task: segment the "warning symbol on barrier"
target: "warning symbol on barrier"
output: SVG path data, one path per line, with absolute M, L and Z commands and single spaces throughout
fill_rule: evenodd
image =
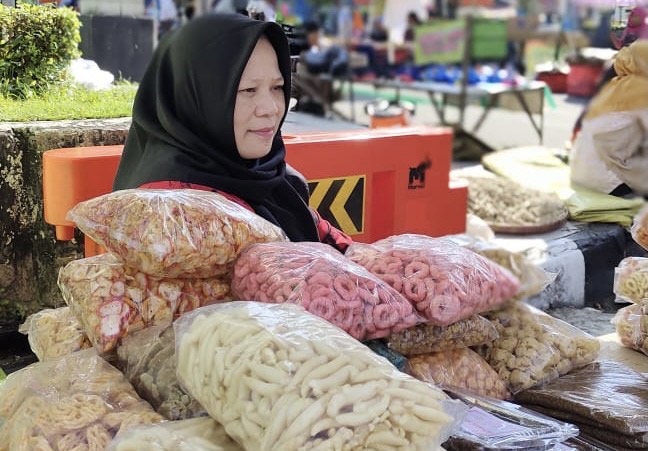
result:
M 318 211 L 321 216 L 337 228 L 350 235 L 364 233 L 365 175 L 353 176 L 321 179 L 308 181 L 310 196 L 309 205 Z

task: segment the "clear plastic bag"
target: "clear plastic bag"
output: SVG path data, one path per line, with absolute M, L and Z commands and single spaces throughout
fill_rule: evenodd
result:
M 385 339 L 388 347 L 406 356 L 411 356 L 415 355 L 476 346 L 492 342 L 499 336 L 497 329 L 490 321 L 479 315 L 474 315 L 466 319 L 458 321 L 448 326 L 437 326 L 429 324 L 421 324 L 393 334 Z
M 579 429 L 575 426 L 546 416 L 510 402 L 477 395 L 463 390 L 454 389 L 448 392 L 453 396 L 465 402 L 470 407 L 461 425 L 444 446 L 448 451 L 469 450 L 507 450 L 546 451 L 552 450 L 555 446 L 579 434 Z
M 585 332 L 563 321 L 553 317 L 523 302 L 512 302 L 500 310 L 483 314 L 495 324 L 499 333 L 499 338 L 492 342 L 475 348 L 480 354 L 508 385 L 509 390 L 514 394 L 518 392 L 555 379 L 574 369 L 589 364 L 597 358 L 600 348 L 600 342 Z
M 139 398 L 122 373 L 98 356 L 94 349 L 88 349 L 45 362 L 38 362 L 9 375 L 4 384 L 0 385 L 0 451 L 69 450 L 103 450 L 118 432 L 140 424 L 154 423 L 164 419 L 152 410 L 149 404 Z
M 240 301 L 206 307 L 184 315 L 175 322 L 178 364 L 177 371 L 180 382 L 207 410 L 211 416 L 224 426 L 227 433 L 246 449 L 258 451 L 304 449 L 367 449 L 379 444 L 410 451 L 435 449 L 447 438 L 453 425 L 453 416 L 445 412 L 462 407 L 449 399 L 442 391 L 398 371 L 388 362 L 335 326 L 294 304 L 271 304 Z
M 151 327 L 126 337 L 117 349 L 115 365 L 119 368 L 133 385 L 138 394 L 152 405 L 154 409 L 168 420 L 177 420 L 188 419 L 207 415 L 206 410 L 183 389 L 178 382 L 176 374 L 175 337 L 173 325 Z
M 617 334 L 622 344 L 627 347 L 644 353 L 648 356 L 648 299 L 637 304 L 632 304 L 618 310 L 611 321 L 615 326 Z
M 359 340 L 365 340 L 384 337 L 421 322 L 423 318 L 416 314 L 409 302 L 387 284 L 328 245 L 314 242 L 256 244 L 245 249 L 235 264 L 232 280 L 232 292 L 237 299 L 276 303 L 292 303 L 301 305 L 310 312 L 331 322 Z
M 634 218 L 631 228 L 631 234 L 634 240 L 641 246 L 648 251 L 648 205 L 647 205 L 641 209 Z
M 44 361 L 70 354 L 79 350 L 89 348 L 91 344 L 83 330 L 82 325 L 71 312 L 69 307 L 61 307 L 54 309 L 45 309 L 31 315 L 19 326 L 19 332 L 27 335 L 31 349 L 40 361 Z
M 130 189 L 109 193 L 80 203 L 71 209 L 67 217 L 77 225 L 82 232 L 118 256 L 129 266 L 156 277 L 212 277 L 226 274 L 231 268 L 231 264 L 243 248 L 250 243 L 286 240 L 284 232 L 278 227 L 240 205 L 217 193 L 190 189 Z
M 229 281 L 223 277 L 201 278 L 156 278 L 126 267 L 117 257 L 110 253 L 72 261 L 59 271 L 58 284 L 65 301 L 82 325 L 93 346 L 100 352 L 106 352 L 114 349 L 120 339 L 128 334 L 152 325 L 170 324 L 175 317 L 200 306 L 231 299 Z
M 469 348 L 463 348 L 414 356 L 409 359 L 409 374 L 420 380 L 443 387 L 464 389 L 473 393 L 498 399 L 510 399 L 511 395 L 507 389 L 505 384 L 483 358 Z
M 105 451 L 142 451 L 146 450 L 165 451 L 244 451 L 241 447 L 228 436 L 221 425 L 211 418 L 197 418 L 191 419 L 165 422 L 132 428 L 123 434 L 118 434 Z
M 618 299 L 622 301 L 638 303 L 643 300 L 648 300 L 648 258 L 638 257 L 626 257 L 615 267 L 613 290 Z
M 489 241 L 495 239 L 495 233 L 486 221 L 471 213 L 467 213 L 466 222 L 466 235 L 467 235 L 475 239 Z
M 646 413 L 646 401 L 648 397 L 648 381 L 646 377 L 621 363 L 606 360 L 596 362 L 574 371 L 547 384 L 521 392 L 516 395 L 516 401 L 532 409 L 575 424 L 587 435 L 603 441 L 614 449 L 622 447 L 644 449 L 648 448 L 648 417 Z
M 467 235 L 451 235 L 446 238 L 461 246 L 471 250 L 479 254 L 511 272 L 519 280 L 519 290 L 516 297 L 522 299 L 536 295 L 543 291 L 555 278 L 530 260 L 524 253 L 512 251 L 493 241 L 479 240 Z
M 434 238 L 422 235 L 404 234 L 389 237 L 371 244 L 354 243 L 347 250 L 345 254 L 348 258 L 361 265 L 390 285 L 411 302 L 417 312 L 425 318 L 429 323 L 437 325 L 448 325 L 476 314 L 493 309 L 515 296 L 519 290 L 519 282 L 510 272 L 478 254 L 462 247 L 445 238 Z

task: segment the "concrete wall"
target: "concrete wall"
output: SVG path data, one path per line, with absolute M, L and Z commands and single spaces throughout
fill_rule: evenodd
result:
M 44 223 L 42 197 L 42 153 L 52 148 L 123 144 L 130 124 L 130 118 L 122 119 L 24 123 L 0 123 L 0 331 L 7 328 L 14 328 L 28 315 L 44 308 L 63 305 L 56 282 L 59 268 L 72 259 L 82 257 L 82 248 L 79 241 L 57 242 L 54 235 L 54 227 Z

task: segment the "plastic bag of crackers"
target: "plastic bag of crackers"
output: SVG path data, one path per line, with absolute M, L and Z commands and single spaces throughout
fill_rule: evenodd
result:
M 648 205 L 640 210 L 634 218 L 633 223 L 631 229 L 631 234 L 634 240 L 645 249 L 648 250 Z
M 67 218 L 74 222 L 82 232 L 119 257 L 127 266 L 157 277 L 210 277 L 227 274 L 233 261 L 244 247 L 252 243 L 288 240 L 280 228 L 253 212 L 218 193 L 191 189 L 130 189 L 113 192 L 81 202 L 70 210 Z
M 94 349 L 88 349 L 46 362 L 38 362 L 9 375 L 0 388 L 0 451 L 69 450 L 86 449 L 103 451 L 117 433 L 139 424 L 149 424 L 162 421 L 163 417 L 153 411 L 150 405 L 139 397 L 121 372 L 101 358 Z

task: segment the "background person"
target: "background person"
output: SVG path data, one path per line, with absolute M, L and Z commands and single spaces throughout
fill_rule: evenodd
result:
M 582 121 L 582 128 L 575 141 L 570 157 L 571 178 L 573 182 L 598 192 L 620 196 L 632 194 L 648 196 L 648 40 L 638 40 L 620 50 L 614 61 L 614 68 L 617 75 L 605 85 L 593 99 Z
M 239 14 L 207 14 L 186 23 L 158 46 L 139 86 L 133 106 L 132 121 L 114 184 L 114 190 L 133 188 L 193 188 L 219 192 L 282 228 L 292 241 L 322 241 L 344 251 L 351 242 L 349 237 L 333 227 L 308 206 L 308 191 L 303 178 L 287 169 L 285 158 L 286 151 L 280 132 L 289 102 L 291 71 L 289 44 L 280 25 L 251 19 Z

